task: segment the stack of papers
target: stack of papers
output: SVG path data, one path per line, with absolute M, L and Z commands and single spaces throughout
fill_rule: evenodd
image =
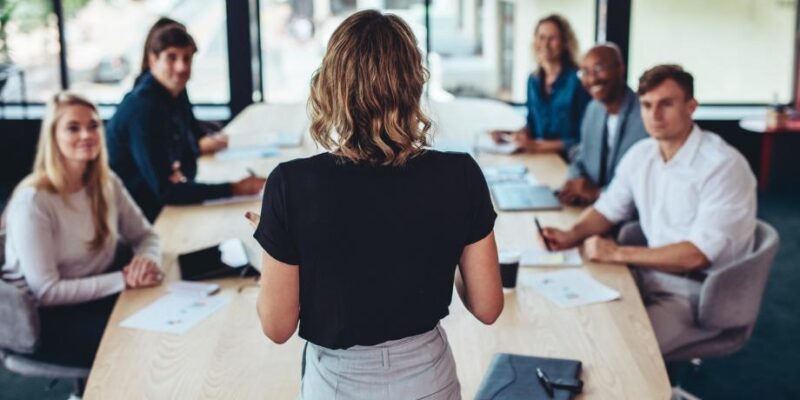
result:
M 277 139 L 274 140 L 272 144 L 282 148 L 299 147 L 302 143 L 305 131 L 283 131 L 277 133 Z
M 509 142 L 503 143 L 488 142 L 479 141 L 475 147 L 476 152 L 483 153 L 492 154 L 509 155 L 514 153 L 518 151 L 519 147 L 514 143 Z
M 558 271 L 524 276 L 523 284 L 531 286 L 538 292 L 560 307 L 570 307 L 610 301 L 620 298 L 620 293 L 598 282 L 585 271 L 576 269 Z
M 481 153 L 507 155 L 513 154 L 519 150 L 519 148 L 515 142 L 505 142 L 497 143 L 493 140 L 489 131 L 485 132 L 479 132 L 475 139 L 475 151 Z
M 269 146 L 283 148 L 300 147 L 304 139 L 308 134 L 306 128 L 297 130 L 271 131 L 243 132 L 239 132 L 231 136 L 231 142 L 235 148 L 244 148 L 254 146 L 260 147 Z
M 267 145 L 265 146 L 233 147 L 230 147 L 224 150 L 218 152 L 214 155 L 215 159 L 221 161 L 241 159 L 256 158 L 263 158 L 276 156 L 280 153 L 277 147 L 272 145 Z
M 230 298 L 226 296 L 200 297 L 175 294 L 167 294 L 120 323 L 120 327 L 178 334 L 183 334 L 200 322 L 228 303 Z
M 524 183 L 537 184 L 536 178 L 531 174 L 529 174 L 526 166 L 521 164 L 512 164 L 508 165 L 500 165 L 482 168 L 482 171 L 486 180 L 489 185 L 500 183 Z
M 578 267 L 584 264 L 577 248 L 573 248 L 567 250 L 550 252 L 542 249 L 533 249 L 523 252 L 520 259 L 520 266 L 539 267 Z
M 261 193 L 250 195 L 245 195 L 235 196 L 224 198 L 215 199 L 207 200 L 203 201 L 202 205 L 218 205 L 233 204 L 253 202 L 261 201 L 263 198 L 263 190 Z

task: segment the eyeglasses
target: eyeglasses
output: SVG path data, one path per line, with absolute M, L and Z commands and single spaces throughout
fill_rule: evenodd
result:
M 592 68 L 582 68 L 577 71 L 576 74 L 579 79 L 592 75 L 596 76 L 603 73 L 607 72 L 611 69 L 612 65 L 599 64 L 595 64 Z

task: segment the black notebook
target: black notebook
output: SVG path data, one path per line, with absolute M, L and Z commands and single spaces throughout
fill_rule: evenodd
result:
M 182 279 L 191 281 L 238 276 L 242 277 L 258 275 L 258 271 L 250 264 L 243 243 L 237 239 L 230 239 L 218 245 L 213 246 L 188 253 L 179 255 L 178 260 Z
M 529 400 L 550 399 L 567 400 L 572 398 L 580 391 L 582 384 L 579 380 L 581 369 L 581 362 L 576 360 L 545 358 L 502 353 L 496 354 L 478 390 L 475 400 Z M 537 367 L 546 373 L 550 380 L 577 383 L 577 388 L 571 391 L 563 388 L 554 388 L 553 397 L 549 396 L 545 388 L 538 378 L 536 370 Z

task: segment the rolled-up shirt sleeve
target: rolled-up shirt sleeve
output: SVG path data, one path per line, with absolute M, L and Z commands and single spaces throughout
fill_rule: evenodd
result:
M 741 159 L 735 159 L 720 166 L 718 170 L 711 174 L 709 179 L 703 186 L 700 196 L 697 213 L 689 231 L 688 240 L 693 244 L 714 264 L 720 261 L 720 257 L 726 249 L 736 242 L 739 237 L 752 237 L 756 224 L 756 181 L 745 162 Z
M 631 176 L 632 170 L 635 166 L 634 155 L 629 151 L 621 160 L 617 168 L 613 179 L 606 190 L 602 192 L 599 198 L 593 207 L 611 223 L 616 224 L 627 220 L 631 218 L 635 209 Z

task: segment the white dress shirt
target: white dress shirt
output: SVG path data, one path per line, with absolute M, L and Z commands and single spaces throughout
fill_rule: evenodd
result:
M 669 162 L 664 162 L 656 140 L 652 138 L 642 140 L 630 148 L 617 166 L 615 178 L 594 205 L 595 209 L 614 224 L 627 220 L 638 210 L 641 226 L 650 247 L 658 247 L 685 241 L 692 242 L 711 262 L 710 269 L 740 259 L 752 250 L 756 221 L 756 180 L 743 156 L 716 134 L 702 131 L 696 124 L 686 141 Z

